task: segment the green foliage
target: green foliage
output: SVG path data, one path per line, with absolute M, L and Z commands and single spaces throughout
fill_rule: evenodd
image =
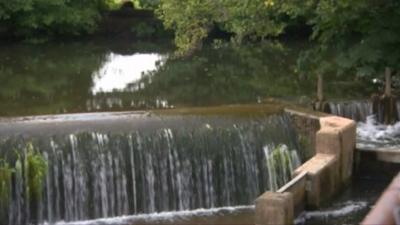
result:
M 175 30 L 176 35 L 175 40 L 181 54 L 189 54 L 202 46 L 202 42 L 208 35 L 209 31 L 216 26 L 222 28 L 227 32 L 231 32 L 235 34 L 234 40 L 239 43 L 245 38 L 263 38 L 267 36 L 274 36 L 280 34 L 283 30 L 284 26 L 284 22 L 278 21 L 274 19 L 277 15 L 266 6 L 263 0 L 254 0 L 250 1 L 236 0 L 199 0 L 191 1 L 169 0 L 161 0 L 158 10 L 158 14 L 163 21 L 166 27 Z
M 281 144 L 270 150 L 267 148 L 264 149 L 266 156 L 268 173 L 269 177 L 270 186 L 270 190 L 276 190 L 280 187 L 287 183 L 292 177 L 292 173 L 293 173 L 296 166 L 297 166 L 293 158 L 292 160 L 291 152 L 286 145 Z
M 4 204 L 8 204 L 10 195 L 11 177 L 13 171 L 9 164 L 3 159 L 0 159 L 0 206 L 4 206 Z
M 299 60 L 300 69 L 303 72 L 326 73 L 336 75 L 349 74 L 355 74 L 360 77 L 383 74 L 384 68 L 388 66 L 395 69 L 399 69 L 400 53 L 394 50 L 400 46 L 400 1 L 390 0 L 356 0 L 352 1 L 342 0 L 337 1 L 325 0 L 309 0 L 301 1 L 283 0 L 276 3 L 273 7 L 282 13 L 285 12 L 292 17 L 304 17 L 308 25 L 312 27 L 313 32 L 311 37 L 316 43 L 315 48 L 305 52 Z
M 50 1 L 44 0 L 13 0 L 15 1 L 0 0 L 0 25 L 7 27 L 10 32 L 17 36 L 27 37 L 28 38 L 42 35 L 47 36 L 63 34 L 61 35 L 75 35 L 92 32 L 96 27 L 97 20 L 99 19 L 99 13 L 101 9 L 105 7 L 106 2 L 103 0 L 54 0 Z
M 180 50 L 179 53 L 184 54 L 193 51 L 201 46 L 201 42 L 208 34 L 213 25 L 213 19 L 220 17 L 217 2 L 219 1 L 209 0 L 200 1 L 202 0 L 187 1 L 175 0 L 162 0 L 157 12 L 159 16 L 163 21 L 165 26 L 175 31 L 175 42 Z
M 135 5 L 133 6 L 137 9 L 156 9 L 160 2 L 160 0 L 129 0 Z M 119 9 L 123 3 L 124 2 L 128 1 L 126 0 L 103 0 L 105 1 L 105 5 L 112 9 Z
M 355 1 L 359 3 L 347 8 L 341 9 L 344 13 L 353 14 L 353 19 L 348 27 L 343 28 L 343 34 L 339 36 L 333 36 L 332 41 L 338 41 L 341 45 L 340 52 L 337 63 L 340 67 L 346 69 L 354 67 L 358 76 L 368 76 L 382 74 L 385 67 L 390 67 L 397 70 L 400 69 L 399 63 L 400 61 L 400 53 L 396 50 L 400 45 L 400 2 L 388 0 L 382 1 Z M 352 34 L 357 34 L 357 37 L 349 36 Z
M 42 195 L 44 182 L 47 172 L 48 166 L 47 162 L 43 156 L 34 149 L 32 143 L 28 143 L 26 147 L 26 152 L 24 166 L 27 185 L 26 187 L 27 195 L 29 199 L 40 199 Z
M 9 216 L 8 213 L 11 199 L 13 191 L 13 180 L 17 186 L 21 182 L 24 186 L 24 194 L 18 197 L 23 197 L 26 202 L 22 204 L 31 204 L 38 200 L 42 197 L 44 182 L 47 172 L 47 162 L 44 158 L 38 151 L 34 149 L 32 143 L 27 143 L 22 151 L 14 151 L 12 156 L 10 154 L 8 158 L 15 160 L 10 160 L 0 159 L 0 221 L 7 221 Z
M 279 35 L 284 33 L 286 28 L 301 21 L 312 29 L 311 39 L 315 44 L 313 49 L 306 51 L 298 58 L 298 73 L 317 74 L 343 75 L 354 74 L 360 77 L 382 74 L 385 67 L 390 67 L 399 71 L 400 52 L 394 50 L 400 47 L 400 2 L 396 0 L 340 0 L 336 1 L 328 0 L 256 0 L 252 1 L 234 0 L 201 0 L 186 2 L 175 0 L 161 0 L 158 12 L 167 27 L 175 30 L 176 37 L 175 41 L 181 53 L 189 54 L 201 46 L 201 42 L 207 37 L 208 33 L 213 27 L 217 26 L 227 32 L 235 33 L 234 40 L 239 44 L 244 38 L 257 39 Z
M 151 38 L 156 32 L 156 28 L 153 26 L 145 22 L 138 22 L 140 23 L 136 23 L 132 28 L 131 31 L 134 32 L 136 37 L 141 38 Z
M 0 159 L 0 220 L 3 221 L 7 218 L 9 203 L 10 205 L 11 190 L 12 174 L 13 170 L 10 166 L 4 159 Z
M 25 188 L 28 199 L 36 199 L 41 198 L 43 187 L 44 181 L 47 174 L 48 165 L 46 159 L 33 147 L 32 143 L 27 143 L 24 150 L 23 156 L 19 151 L 15 151 L 16 159 L 14 166 L 15 167 L 11 167 L 10 164 L 3 159 L 0 159 L 0 201 L 7 201 L 10 196 L 11 178 L 13 173 L 18 174 L 17 177 L 25 176 Z
M 160 0 L 138 0 L 139 4 L 142 8 L 151 9 L 153 9 L 157 8 L 160 3 Z

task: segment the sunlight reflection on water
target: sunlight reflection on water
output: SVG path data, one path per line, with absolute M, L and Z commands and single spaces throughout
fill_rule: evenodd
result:
M 126 88 L 128 84 L 130 84 L 139 81 L 146 72 L 153 71 L 157 69 L 157 65 L 162 65 L 166 56 L 160 54 L 154 53 L 136 53 L 132 55 L 122 55 L 113 53 L 109 53 L 106 60 L 100 68 L 92 74 L 93 80 L 93 86 L 91 89 L 92 94 L 96 94 L 102 92 L 111 92 L 117 90 L 122 90 Z

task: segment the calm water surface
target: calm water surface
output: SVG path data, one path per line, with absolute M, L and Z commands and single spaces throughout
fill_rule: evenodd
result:
M 284 45 L 276 43 L 261 43 L 239 47 L 233 47 L 226 44 L 215 44 L 207 47 L 190 57 L 179 59 L 173 57 L 173 45 L 164 43 L 141 43 L 117 40 L 97 40 L 63 43 L 51 43 L 40 45 L 14 44 L 0 44 L 0 116 L 10 116 L 102 111 L 114 111 L 173 107 L 178 106 L 201 106 L 236 103 L 254 103 L 266 97 L 277 97 L 294 98 L 308 101 L 312 99 L 314 87 L 314 77 L 302 77 L 294 73 L 298 53 L 308 44 L 301 42 L 295 42 Z M 344 95 L 343 91 L 332 85 L 327 90 L 334 95 Z

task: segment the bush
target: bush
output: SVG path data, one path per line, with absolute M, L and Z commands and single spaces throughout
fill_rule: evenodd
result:
M 100 17 L 100 11 L 106 6 L 107 2 L 106 0 L 26 0 L 15 0 L 11 1 L 5 0 L 0 0 L 0 26 L 7 28 L 8 32 L 17 37 L 30 38 L 39 36 L 68 35 L 78 35 L 84 33 L 89 33 L 95 30 L 97 22 Z

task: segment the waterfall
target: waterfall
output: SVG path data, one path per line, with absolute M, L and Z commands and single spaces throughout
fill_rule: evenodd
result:
M 267 167 L 269 176 L 269 190 L 277 190 L 291 179 L 294 171 L 297 167 L 301 165 L 298 154 L 296 150 L 289 150 L 287 146 L 283 144 L 273 148 L 269 146 L 264 146 L 264 150 L 266 162 Z
M 300 161 L 296 152 L 288 149 L 299 149 L 296 133 L 291 125 L 289 117 L 284 115 L 252 119 L 202 119 L 197 123 L 193 123 L 186 119 L 180 125 L 172 126 L 165 122 L 159 128 L 118 132 L 82 132 L 41 137 L 42 136 L 14 136 L 2 137 L 0 141 L 0 155 L 10 160 L 11 164 L 16 163 L 9 156 L 16 153 L 24 155 L 23 147 L 31 142 L 34 148 L 48 162 L 47 171 L 43 185 L 43 195 L 32 204 L 23 193 L 27 175 L 14 173 L 12 178 L 11 201 L 9 208 L 8 224 L 23 224 L 40 222 L 71 221 L 118 216 L 122 215 L 219 207 L 252 204 L 255 198 L 267 189 L 275 190 L 287 181 Z
M 331 113 L 339 116 L 344 117 L 355 120 L 356 121 L 365 121 L 367 117 L 368 116 L 372 114 L 372 105 L 370 101 L 351 101 L 347 102 L 335 102 L 337 103 L 331 102 L 329 104 Z
M 368 116 L 372 115 L 373 114 L 371 101 L 363 100 L 364 101 L 360 101 L 338 102 L 333 102 L 329 103 L 331 113 L 339 116 L 344 117 L 355 120 L 356 121 L 366 121 Z M 380 110 L 376 116 L 376 120 L 379 121 L 383 121 L 384 114 L 382 110 Z M 396 105 L 399 118 L 400 118 L 400 100 L 399 102 L 398 100 Z
M 372 103 L 369 101 L 351 101 L 349 102 L 330 103 L 331 113 L 340 116 L 349 118 L 357 121 L 357 143 L 356 145 L 358 149 L 370 150 L 385 149 L 398 149 L 400 145 L 400 141 L 399 137 L 400 133 L 400 122 L 390 125 L 383 125 L 382 123 L 384 115 L 383 109 L 378 111 L 377 115 L 372 113 Z M 400 117 L 400 101 L 397 101 L 396 106 Z
M 391 149 L 396 150 L 400 148 L 400 122 L 390 125 L 386 125 L 378 123 L 376 119 L 375 115 L 367 116 L 366 122 L 359 122 L 357 126 L 357 148 L 362 149 Z

